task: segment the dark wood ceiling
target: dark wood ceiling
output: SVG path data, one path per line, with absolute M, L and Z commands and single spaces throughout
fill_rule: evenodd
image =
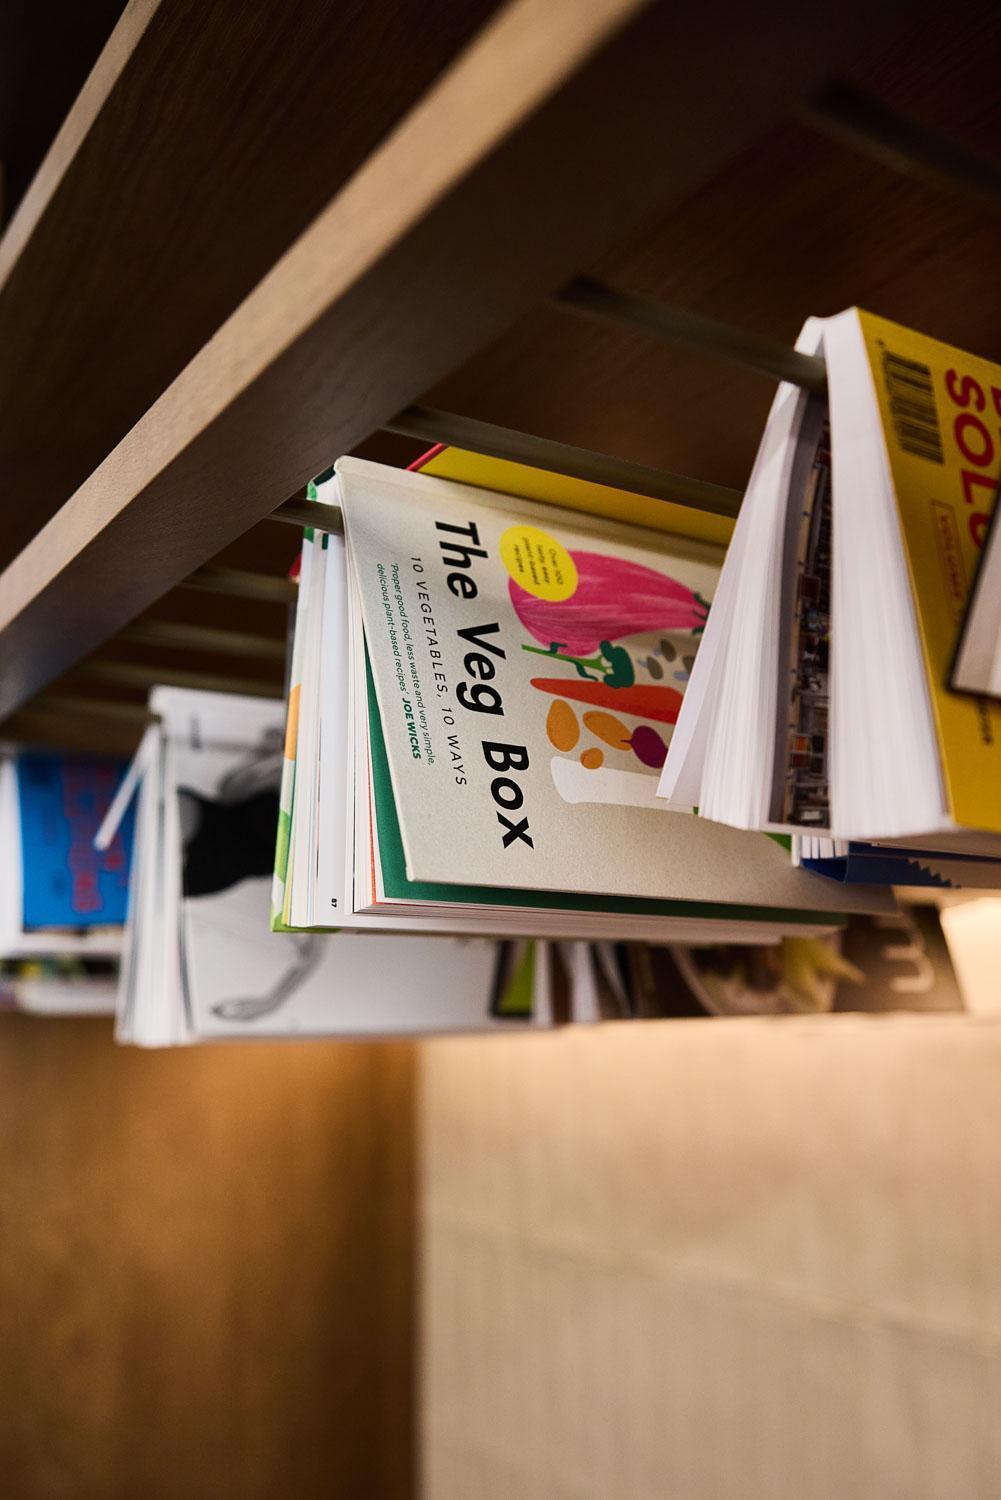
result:
M 274 0 L 164 0 L 133 39 L 127 63 L 30 235 L 30 251 L 16 259 L 0 287 L 0 472 L 6 494 L 17 494 L 21 503 L 0 510 L 0 567 L 6 564 L 121 440 L 490 15 L 499 0 L 463 0 L 461 5 L 404 0 L 374 5 L 365 0 L 296 0 L 294 25 Z M 53 442 L 51 412 L 58 411 L 58 442 Z
M 663 299 L 789 342 L 808 315 L 832 313 L 854 302 L 990 357 L 1001 357 L 1001 206 L 946 184 L 909 176 L 840 143 L 791 110 L 788 118 L 665 216 L 585 272 L 642 295 Z M 665 347 L 639 332 L 587 322 L 548 303 L 425 393 L 424 403 L 735 487 L 745 483 L 774 387 L 764 378 Z M 975 0 L 961 14 L 945 11 L 898 36 L 895 46 L 861 60 L 849 78 L 906 114 L 990 156 L 1001 159 L 1001 6 Z M 115 19 L 118 4 L 72 6 L 47 55 L 42 17 L 19 0 L 0 11 L 0 147 L 12 194 L 21 191 Z M 208 245 L 184 262 L 193 286 L 205 272 L 197 306 L 187 299 L 183 329 L 172 328 L 166 282 L 157 344 L 139 381 L 127 372 L 110 384 L 124 430 L 266 268 L 279 239 L 291 240 L 313 212 L 309 171 L 296 178 L 294 223 L 265 195 L 249 207 L 248 231 L 226 239 L 243 247 L 236 263 Z M 345 173 L 491 7 L 486 0 L 462 8 L 449 35 L 420 39 L 391 109 L 382 91 L 346 144 L 341 168 Z M 297 547 L 295 530 L 265 523 L 234 542 L 221 559 L 231 565 L 284 573 Z M 175 591 L 153 609 L 159 617 L 218 625 L 234 620 L 234 601 Z M 285 616 L 271 605 L 238 604 L 240 627 L 281 635 Z M 58 484 L 64 496 L 105 454 L 66 450 Z M 406 462 L 421 446 L 376 434 L 360 451 L 390 462 Z M 316 117 L 318 130 L 339 130 L 345 95 L 334 89 Z M 119 644 L 111 648 L 118 659 L 167 659 L 163 651 Z M 398 9 L 418 38 L 419 0 L 401 0 Z M 173 0 L 162 24 L 182 13 L 192 0 Z M 350 7 L 337 24 L 354 24 L 367 11 Z M 3 45 L 18 16 L 22 27 L 16 47 Z M 386 40 L 374 27 L 369 40 L 375 57 Z M 207 658 L 200 666 L 222 671 L 226 663 Z M 130 690 L 108 690 L 106 696 L 134 698 Z M 263 15 L 269 0 L 251 0 Z
M 10 218 L 75 99 L 123 9 L 123 0 L 58 0 L 48 4 L 33 0 L 4 0 L 0 7 L 0 160 L 4 187 L 0 199 L 0 226 Z
M 909 177 L 825 136 L 800 119 L 789 118 L 663 219 L 586 271 L 630 291 L 671 302 L 791 343 L 806 316 L 832 314 L 855 303 L 988 357 L 1001 358 L 1001 204 L 972 198 L 946 184 Z M 766 379 L 665 347 L 641 333 L 590 322 L 551 306 L 533 313 L 425 395 L 426 404 L 739 488 L 745 484 L 774 388 Z M 947 8 L 935 22 L 902 34 L 893 48 L 862 61 L 851 79 L 903 112 L 1001 161 L 1001 6 L 980 2 L 964 7 L 961 27 Z

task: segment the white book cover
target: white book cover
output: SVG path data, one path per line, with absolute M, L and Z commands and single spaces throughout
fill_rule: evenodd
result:
M 793 868 L 787 850 L 763 835 L 742 833 L 674 811 L 656 797 L 659 776 L 716 584 L 720 551 L 713 547 L 477 490 L 469 486 L 347 458 L 336 464 L 348 544 L 349 580 L 361 610 L 409 879 L 437 884 L 781 908 L 846 910 L 871 900 Z

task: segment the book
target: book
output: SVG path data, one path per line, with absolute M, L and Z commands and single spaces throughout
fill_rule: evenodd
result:
M 561 937 L 639 938 L 671 931 L 682 941 L 712 940 L 726 921 L 737 938 L 766 941 L 782 927 L 821 929 L 880 898 L 833 887 L 791 867 L 787 850 L 766 837 L 737 834 L 665 809 L 655 798 L 657 779 L 716 584 L 729 522 L 610 490 L 609 516 L 597 513 L 600 487 L 503 463 L 438 449 L 421 474 L 343 458 L 311 494 L 343 508 L 345 536 L 305 534 L 296 621 L 273 902 L 276 927 L 381 925 Z M 670 531 L 634 523 L 634 514 L 670 525 Z M 464 480 L 439 477 L 452 460 Z
M 125 919 L 132 826 L 131 818 L 124 819 L 112 844 L 103 853 L 93 849 L 93 839 L 124 773 L 125 762 L 117 758 L 69 756 L 33 752 L 19 754 L 15 760 L 22 855 L 24 929 L 58 928 L 75 929 L 123 924 Z
M 827 839 L 795 835 L 792 841 L 793 861 L 818 874 L 847 883 L 904 887 L 963 888 L 989 890 L 1001 889 L 1001 860 L 984 857 L 942 853 L 934 850 Z
M 950 1009 L 961 1005 L 934 930 L 935 911 L 850 917 L 844 929 L 819 933 L 807 927 L 770 944 L 729 942 L 729 924 L 716 924 L 721 942 L 707 945 L 462 938 L 354 931 L 281 933 L 269 929 L 270 864 L 282 766 L 282 719 L 279 704 L 236 696 L 158 688 L 149 697 L 154 719 L 96 839 L 107 848 L 127 806 L 137 803 L 126 944 L 117 996 L 117 1039 L 151 1047 L 247 1038 L 419 1035 L 456 1031 L 491 1032 L 677 1015 L 814 1013 L 837 1009 Z M 10 977 L 17 1004 L 42 1013 L 95 1013 L 104 1007 L 111 972 L 77 962 L 22 965 Z
M 125 947 L 118 999 L 118 1040 L 152 1047 L 250 1037 L 328 1036 L 359 1037 L 487 1030 L 544 1024 L 550 1013 L 544 945 L 479 939 L 340 932 L 275 933 L 270 930 L 269 907 L 282 759 L 283 715 L 281 704 L 255 698 L 157 687 L 148 700 L 157 721 L 148 729 L 117 800 L 98 835 L 98 845 L 107 845 L 126 806 L 135 798 L 135 842 Z
M 661 778 L 660 793 L 676 806 L 697 805 L 702 816 L 734 826 L 993 858 L 1001 853 L 1001 707 L 954 692 L 948 687 L 949 672 L 977 554 L 984 540 L 997 486 L 1001 368 L 858 309 L 807 322 L 796 347 L 826 360 L 826 396 L 781 385 L 772 407 Z
M 114 841 L 101 853 L 93 848 L 92 839 L 109 806 L 127 762 L 111 757 L 46 754 L 26 751 L 0 759 L 0 838 L 9 853 L 0 876 L 0 958 L 14 959 L 112 957 L 120 951 L 126 906 L 132 835 L 132 817 L 124 818 Z

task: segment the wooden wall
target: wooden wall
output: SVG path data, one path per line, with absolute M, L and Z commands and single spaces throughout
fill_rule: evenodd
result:
M 995 1018 L 840 1016 L 811 1020 L 654 1022 L 573 1029 L 550 1036 L 433 1042 L 422 1049 L 422 1415 L 425 1500 L 996 1500 L 1001 1490 L 1001 1029 Z
M 44 1021 L 0 1015 L 0 1489 L 18 1500 L 150 1500 L 288 1497 L 404 1497 L 411 1492 L 411 1318 L 412 1052 L 405 1046 L 309 1044 L 223 1046 L 157 1054 L 116 1048 L 103 1021 Z

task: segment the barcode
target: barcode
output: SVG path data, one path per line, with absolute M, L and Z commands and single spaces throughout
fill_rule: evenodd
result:
M 891 419 L 898 444 L 906 452 L 939 464 L 944 462 L 942 441 L 935 402 L 930 367 L 884 350 L 882 358 L 884 377 Z

